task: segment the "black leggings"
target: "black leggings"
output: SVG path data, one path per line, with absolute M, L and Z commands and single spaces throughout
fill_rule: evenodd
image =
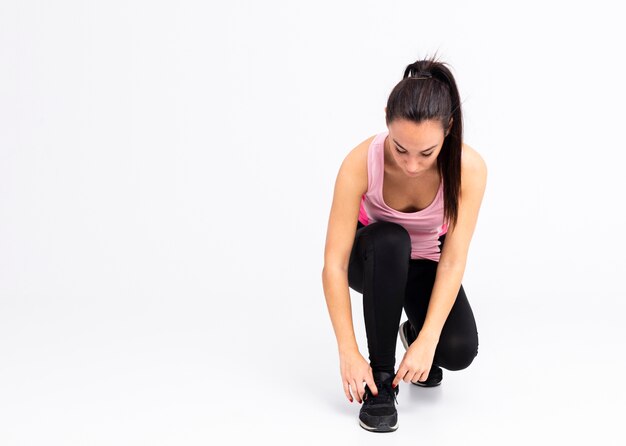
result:
M 417 335 L 420 331 L 424 322 L 434 284 L 438 262 L 427 259 L 410 259 L 411 246 L 409 232 L 399 224 L 379 220 L 366 226 L 359 221 L 349 262 L 348 279 L 350 288 L 362 294 L 370 365 L 374 371 L 389 371 L 394 373 L 397 335 L 403 308 Z M 451 370 L 460 370 L 469 366 L 478 352 L 478 336 L 474 315 L 461 285 L 454 304 L 442 329 L 434 356 L 432 370 L 436 365 Z M 444 247 L 445 233 L 439 239 Z

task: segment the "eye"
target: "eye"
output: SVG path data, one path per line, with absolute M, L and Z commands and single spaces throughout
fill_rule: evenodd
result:
M 401 154 L 404 154 L 408 152 L 405 151 L 400 151 L 396 145 L 396 151 Z
M 401 154 L 405 154 L 408 152 L 404 151 L 400 151 L 398 147 L 396 146 L 395 146 L 397 153 Z M 434 152 L 434 150 L 429 153 L 425 154 L 421 154 L 423 155 L 421 156 L 428 157 Z

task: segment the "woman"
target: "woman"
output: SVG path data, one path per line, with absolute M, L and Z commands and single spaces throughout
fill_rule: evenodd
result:
M 446 64 L 431 59 L 415 61 L 406 68 L 403 78 L 390 93 L 385 110 L 387 130 L 365 140 L 348 154 L 339 169 L 328 226 L 322 277 L 325 296 L 338 344 L 342 381 L 346 396 L 352 403 L 354 395 L 361 405 L 359 424 L 369 431 L 388 432 L 397 430 L 398 418 L 395 404 L 399 381 L 427 387 L 439 385 L 442 379 L 442 367 L 448 370 L 460 370 L 469 366 L 478 351 L 478 334 L 473 313 L 461 284 L 468 252 L 486 185 L 487 166 L 478 152 L 462 142 L 462 115 L 456 83 Z M 363 295 L 363 305 L 370 364 L 359 352 L 353 329 L 348 286 Z M 407 353 L 394 374 L 396 342 L 398 332 Z M 409 320 L 399 327 L 403 307 Z

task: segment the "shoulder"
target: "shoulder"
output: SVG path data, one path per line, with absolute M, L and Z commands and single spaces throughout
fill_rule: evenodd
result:
M 469 247 L 476 225 L 480 208 L 485 190 L 487 170 L 485 161 L 479 153 L 467 144 L 463 144 L 461 160 L 461 193 L 459 198 L 458 219 L 455 225 L 449 223 L 445 242 L 439 262 L 439 268 L 444 267 L 465 268 Z
M 362 163 L 367 161 L 367 159 L 369 148 L 377 135 L 370 136 L 362 141 L 353 149 L 351 151 L 348 155 L 353 161 Z
M 486 162 L 477 150 L 465 143 L 462 146 L 461 167 L 461 171 L 462 179 L 461 177 L 462 188 L 464 184 L 480 187 L 483 186 L 486 181 L 487 173 L 487 169 Z
M 367 167 L 368 153 L 369 148 L 372 142 L 377 135 L 373 135 L 362 141 L 351 150 L 346 156 L 343 162 L 342 166 L 354 182 L 360 185 L 364 189 L 363 194 L 367 190 L 368 180 L 368 171 Z
M 462 148 L 462 168 L 466 168 L 470 170 L 478 170 L 482 169 L 486 171 L 486 164 L 483 158 L 478 151 L 466 143 L 463 143 Z

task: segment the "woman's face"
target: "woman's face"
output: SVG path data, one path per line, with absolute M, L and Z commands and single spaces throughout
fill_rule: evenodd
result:
M 418 124 L 402 119 L 396 119 L 388 125 L 389 134 L 387 140 L 387 146 L 392 157 L 400 170 L 408 177 L 419 177 L 437 166 L 437 157 L 442 148 L 445 138 L 444 132 L 439 121 L 433 120 L 424 121 Z

